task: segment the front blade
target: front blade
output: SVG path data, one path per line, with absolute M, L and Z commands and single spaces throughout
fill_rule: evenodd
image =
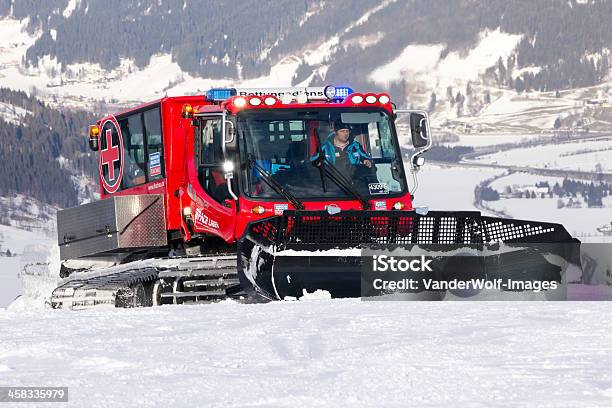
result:
M 478 212 L 430 212 L 425 215 L 404 211 L 348 211 L 332 215 L 322 211 L 285 211 L 283 215 L 252 223 L 239 243 L 239 276 L 244 287 L 256 298 L 267 300 L 300 297 L 305 290 L 309 292 L 320 289 L 329 291 L 333 297 L 357 297 L 371 294 L 363 291 L 363 264 L 369 261 L 362 251 L 366 250 L 369 257 L 373 251 L 397 248 L 412 251 L 416 246 L 423 254 L 444 252 L 436 256 L 436 269 L 431 278 L 450 279 L 458 274 L 466 276 L 481 276 L 485 274 L 519 274 L 523 279 L 547 276 L 561 281 L 561 271 L 552 272 L 548 259 L 538 252 L 546 252 L 579 265 L 579 241 L 575 239 L 559 224 L 488 217 L 484 217 Z M 471 248 L 472 257 L 458 256 L 465 247 Z M 499 243 L 507 244 L 502 252 L 515 254 L 499 256 Z M 508 267 L 524 264 L 530 267 Z M 528 244 L 532 247 L 527 249 L 521 248 Z M 424 290 L 420 287 L 414 291 Z

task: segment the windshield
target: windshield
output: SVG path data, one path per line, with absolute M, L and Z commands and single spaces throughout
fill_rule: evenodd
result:
M 379 198 L 405 192 L 405 184 L 401 161 L 387 114 L 381 110 L 329 109 L 270 111 L 246 111 L 239 115 L 237 124 L 243 162 L 247 164 L 243 177 L 246 195 L 258 198 L 282 198 L 264 179 L 271 177 L 297 198 L 340 197 L 354 198 L 340 180 L 329 177 L 329 165 L 337 169 L 358 193 L 364 197 Z M 317 166 L 321 161 L 325 161 L 323 166 Z

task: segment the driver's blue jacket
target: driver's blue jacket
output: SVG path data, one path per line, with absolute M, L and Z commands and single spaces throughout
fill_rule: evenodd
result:
M 371 160 L 371 158 L 364 150 L 360 143 L 353 139 L 345 149 L 350 163 L 352 165 L 356 165 L 361 164 L 365 160 Z M 335 165 L 336 159 L 335 150 L 333 142 L 334 132 L 333 132 L 328 135 L 325 141 L 322 145 L 321 148 L 328 162 Z M 315 160 L 317 155 L 315 154 L 310 160 Z

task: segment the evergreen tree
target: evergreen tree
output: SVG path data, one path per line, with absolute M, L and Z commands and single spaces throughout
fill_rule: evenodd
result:
M 455 102 L 453 89 L 450 85 L 449 87 L 448 85 L 446 95 L 447 100 L 451 103 L 451 106 L 453 106 Z
M 490 104 L 491 102 L 491 95 L 489 90 L 486 90 L 484 96 L 484 103 L 486 104 Z
M 435 111 L 436 105 L 437 100 L 435 92 L 432 92 L 430 98 L 429 106 L 428 108 L 428 112 L 431 113 Z
M 516 77 L 514 85 L 515 89 L 517 93 L 521 93 L 525 90 L 525 86 L 524 82 L 520 77 Z
M 505 80 L 507 73 L 506 68 L 503 61 L 501 56 L 500 56 L 497 63 L 498 75 L 498 85 L 500 86 L 505 85 Z

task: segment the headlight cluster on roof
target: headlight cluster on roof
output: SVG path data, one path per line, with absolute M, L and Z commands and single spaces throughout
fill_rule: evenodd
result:
M 213 88 L 206 92 L 206 100 L 217 102 L 221 102 L 235 96 L 247 97 L 252 96 L 262 97 L 269 96 L 273 96 L 286 103 L 290 103 L 296 101 L 299 103 L 306 103 L 310 101 L 329 101 L 340 102 L 353 93 L 352 88 L 345 86 L 335 86 L 330 85 L 323 87 L 292 87 L 270 88 Z
M 354 93 L 350 87 L 342 86 L 333 86 L 329 85 L 325 87 L 285 88 L 217 88 L 209 90 L 206 94 L 206 99 L 209 101 L 230 103 L 236 108 L 240 109 L 252 107 L 271 107 L 277 105 L 316 103 L 318 102 L 347 103 L 354 105 L 367 105 L 380 104 L 385 105 L 391 102 L 388 94 L 380 94 L 368 93 L 366 94 Z

